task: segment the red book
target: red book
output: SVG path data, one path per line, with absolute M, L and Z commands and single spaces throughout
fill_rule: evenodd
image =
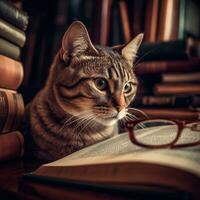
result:
M 135 73 L 139 75 L 146 74 L 166 73 L 172 73 L 170 72 L 176 73 L 181 72 L 185 72 L 200 71 L 200 58 L 196 57 L 197 58 L 192 58 L 187 60 L 183 60 L 167 61 L 151 61 L 140 63 L 135 67 Z
M 145 41 L 148 42 L 156 42 L 157 30 L 158 22 L 159 6 L 159 0 L 149 0 L 145 3 L 147 4 L 145 18 L 145 32 L 144 30 L 145 36 Z
M 179 120 L 183 120 L 194 121 L 199 120 L 200 112 L 200 111 L 196 110 L 182 109 L 174 108 L 168 109 L 170 108 L 147 108 L 143 109 L 140 109 L 147 114 L 149 118 L 161 118 L 168 119 Z
M 24 112 L 24 104 L 22 96 L 14 91 L 10 90 L 4 90 L 0 89 L 0 133 L 5 133 L 16 130 L 18 129 L 22 121 Z
M 11 89 L 16 90 L 21 84 L 24 76 L 22 63 L 14 60 L 5 56 L 1 55 L 0 56 L 0 73 L 1 77 L 0 80 L 0 87 L 3 88 Z
M 165 1 L 160 1 L 159 12 L 159 18 L 157 34 L 157 41 L 166 41 L 177 40 L 178 38 L 179 17 L 179 0 L 163 0 Z
M 168 94 L 172 94 L 176 95 L 181 94 L 200 94 L 200 85 L 198 84 L 183 84 L 185 83 L 181 84 L 175 83 L 173 84 L 159 84 L 155 85 L 154 90 L 154 94 L 160 94 L 158 95 Z
M 6 134 L 0 135 L 0 162 L 13 159 L 16 158 L 22 157 L 22 156 L 24 153 L 24 139 L 22 135 L 19 131 L 14 131 L 16 132 L 11 132 Z

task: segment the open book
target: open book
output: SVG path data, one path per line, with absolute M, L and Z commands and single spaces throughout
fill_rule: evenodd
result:
M 43 165 L 31 174 L 25 175 L 30 178 L 33 177 L 46 178 L 52 181 L 62 181 L 83 182 L 93 184 L 99 184 L 114 185 L 126 187 L 141 185 L 154 187 L 163 187 L 175 189 L 188 192 L 193 195 L 194 199 L 200 199 L 200 146 L 178 149 L 150 149 L 142 148 L 131 143 L 127 133 L 123 133 L 100 143 L 90 146 L 72 154 L 54 162 Z M 154 128 L 146 128 L 145 134 L 143 134 L 144 129 L 140 130 L 141 132 L 140 137 L 149 137 L 153 137 L 155 141 L 159 139 L 161 135 L 167 138 L 167 134 L 168 128 L 158 127 Z M 189 129 L 185 129 L 180 139 L 179 143 L 191 140 L 196 140 L 200 137 L 200 133 L 193 132 Z

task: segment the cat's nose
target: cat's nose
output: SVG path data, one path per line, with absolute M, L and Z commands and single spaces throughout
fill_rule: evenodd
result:
M 119 113 L 123 108 L 123 106 L 116 106 L 116 109 Z
M 123 94 L 118 95 L 120 94 L 115 94 L 117 95 L 113 96 L 113 105 L 116 109 L 119 113 L 125 106 L 125 100 Z

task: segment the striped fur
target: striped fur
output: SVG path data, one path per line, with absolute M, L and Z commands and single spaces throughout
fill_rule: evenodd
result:
M 32 150 L 38 158 L 48 161 L 58 159 L 80 149 L 111 137 L 117 134 L 117 121 L 122 119 L 126 114 L 126 109 L 135 96 L 137 83 L 132 67 L 127 59 L 111 48 L 95 47 L 91 44 L 88 34 L 83 24 L 79 22 L 72 24 L 63 38 L 62 47 L 55 57 L 49 73 L 48 79 L 44 88 L 40 91 L 29 105 L 27 109 L 29 116 L 30 134 L 33 145 Z M 106 88 L 102 90 L 97 87 L 97 80 L 103 80 L 108 84 Z M 124 93 L 126 84 L 131 85 L 132 90 L 128 93 Z

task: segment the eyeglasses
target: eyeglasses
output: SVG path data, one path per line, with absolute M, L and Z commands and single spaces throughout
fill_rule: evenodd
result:
M 152 148 L 156 149 L 161 148 L 174 148 L 189 147 L 193 146 L 200 145 L 200 121 L 197 121 L 192 123 L 188 123 L 181 121 L 176 120 L 160 119 L 148 119 L 146 115 L 139 110 L 135 109 L 134 108 L 134 113 L 136 110 L 136 116 L 140 115 L 143 118 L 139 120 L 138 119 L 126 122 L 126 127 L 128 131 L 131 142 L 142 147 L 148 148 Z

